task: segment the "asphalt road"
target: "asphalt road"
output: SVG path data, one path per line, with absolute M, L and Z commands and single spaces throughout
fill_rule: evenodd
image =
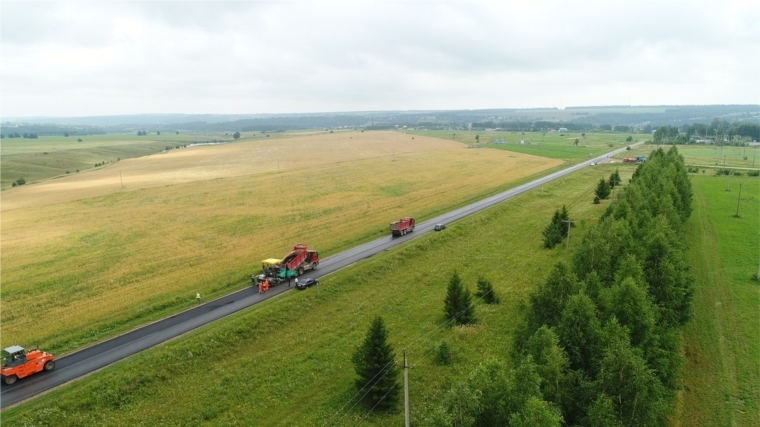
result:
M 20 380 L 9 386 L 3 383 L 0 395 L 0 407 L 4 408 L 33 397 L 38 394 L 81 377 L 144 350 L 214 321 L 290 290 L 286 284 L 281 284 L 262 294 L 258 294 L 256 289 L 250 287 L 131 331 L 127 333 L 67 355 L 56 360 L 56 369 L 42 372 Z M 417 224 L 413 233 L 398 237 L 387 236 L 351 249 L 321 261 L 318 270 L 305 274 L 310 277 L 319 278 L 433 230 L 435 223 L 450 223 L 504 201 L 585 167 L 605 160 L 610 156 L 626 150 L 622 148 L 530 182 L 423 222 Z

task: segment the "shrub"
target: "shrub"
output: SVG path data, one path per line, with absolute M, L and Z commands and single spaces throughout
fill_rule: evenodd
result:
M 600 198 L 597 196 L 596 195 L 593 201 L 594 204 L 600 204 Z
M 452 357 L 450 347 L 446 341 L 442 341 L 438 347 L 436 353 L 436 362 L 441 365 L 450 365 Z
M 24 178 L 22 177 L 20 178 L 18 178 L 15 182 L 16 185 L 24 185 L 26 182 Z
M 760 170 L 756 170 L 752 171 L 748 171 L 747 173 L 747 176 L 760 176 Z

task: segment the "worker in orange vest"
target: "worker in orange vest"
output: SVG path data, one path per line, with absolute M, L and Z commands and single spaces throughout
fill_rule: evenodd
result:
M 264 281 L 263 290 L 265 291 L 269 290 L 270 284 L 268 280 L 266 280 Z
M 258 293 L 260 294 L 264 291 L 262 290 L 263 288 L 263 281 L 259 281 L 258 284 Z

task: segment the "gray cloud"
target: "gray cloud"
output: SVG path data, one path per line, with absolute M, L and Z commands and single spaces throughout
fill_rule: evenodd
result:
M 760 99 L 757 71 L 760 61 L 760 7 L 754 2 L 534 2 L 430 2 L 362 2 L 210 3 L 194 2 L 56 3 L 2 2 L 0 8 L 0 89 L 2 93 L 1 116 L 72 115 L 175 112 L 214 113 L 299 112 L 395 109 L 442 109 L 620 104 L 757 103 Z

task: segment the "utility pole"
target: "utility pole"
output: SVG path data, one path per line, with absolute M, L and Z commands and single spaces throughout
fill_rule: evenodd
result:
M 408 373 L 409 367 L 407 361 L 405 347 L 403 350 L 403 365 L 404 391 L 404 395 L 405 417 L 405 427 L 409 427 L 410 425 L 409 395 L 408 384 Z
M 570 230 L 575 221 L 567 220 L 562 220 L 563 223 L 568 223 L 567 240 L 565 260 L 567 264 L 568 261 L 567 259 L 568 257 L 569 248 L 570 234 Z
M 739 218 L 739 209 L 741 197 L 742 182 L 739 185 L 739 196 L 737 202 L 737 209 L 735 217 Z

